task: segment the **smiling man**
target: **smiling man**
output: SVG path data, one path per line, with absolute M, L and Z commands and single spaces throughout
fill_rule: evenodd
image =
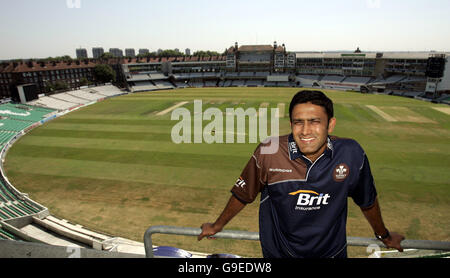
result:
M 259 230 L 263 257 L 272 258 L 288 257 L 303 258 L 347 258 L 346 230 L 347 210 L 347 200 L 350 196 L 359 207 L 373 229 L 376 238 L 382 241 L 387 247 L 403 251 L 400 244 L 404 237 L 394 232 L 389 232 L 383 223 L 375 187 L 368 160 L 361 146 L 354 140 L 330 136 L 336 124 L 332 101 L 321 92 L 304 90 L 297 93 L 293 98 L 289 106 L 291 134 L 279 137 L 279 148 L 275 154 L 266 154 L 260 149 L 271 143 L 260 143 L 231 191 L 232 195 L 223 211 L 214 223 L 205 223 L 201 226 L 202 231 L 198 238 L 210 237 L 221 231 L 226 224 L 260 193 Z

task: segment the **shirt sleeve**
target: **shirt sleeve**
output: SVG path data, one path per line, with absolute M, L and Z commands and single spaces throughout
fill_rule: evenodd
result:
M 231 193 L 240 201 L 245 204 L 253 202 L 265 184 L 264 172 L 262 166 L 262 161 L 260 153 L 260 146 L 258 146 L 254 153 L 246 165 L 242 172 L 240 176 L 231 190 Z
M 349 195 L 350 195 L 356 204 L 362 208 L 366 208 L 371 206 L 375 201 L 377 194 L 375 186 L 373 177 L 371 173 L 369 162 L 367 157 L 364 153 L 363 158 L 363 163 L 359 171 L 359 176 L 356 184 L 353 188 Z

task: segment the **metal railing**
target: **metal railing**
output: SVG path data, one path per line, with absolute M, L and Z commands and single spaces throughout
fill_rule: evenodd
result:
M 171 226 L 151 226 L 146 231 L 144 235 L 144 244 L 146 256 L 148 258 L 153 258 L 154 256 L 153 252 L 152 235 L 155 234 L 166 234 L 190 236 L 198 236 L 201 232 L 200 228 L 179 227 Z M 444 241 L 418 240 L 411 240 L 405 239 L 401 244 L 404 249 L 414 249 L 435 250 L 450 251 L 450 242 Z M 224 230 L 214 235 L 215 238 L 221 238 L 241 240 L 250 240 L 259 241 L 259 233 L 253 232 L 230 230 Z M 385 247 L 382 242 L 374 238 L 352 237 L 347 237 L 347 246 L 365 246 L 376 245 L 380 247 Z

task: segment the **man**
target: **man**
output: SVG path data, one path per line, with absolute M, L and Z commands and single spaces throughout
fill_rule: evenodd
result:
M 401 235 L 387 230 L 383 222 L 376 196 L 376 191 L 368 160 L 363 150 L 356 141 L 329 136 L 336 124 L 333 112 L 333 102 L 320 91 L 300 91 L 293 98 L 289 107 L 291 134 L 279 137 L 278 151 L 273 154 L 265 154 L 261 149 L 271 143 L 261 143 L 255 151 L 232 190 L 232 194 L 224 210 L 214 223 L 206 223 L 201 226 L 202 231 L 198 238 L 209 237 L 221 231 L 226 224 L 261 192 L 259 219 L 260 241 L 264 257 L 322 257 L 347 258 L 346 241 L 347 198 L 351 197 L 360 208 L 373 229 L 376 237 L 388 247 L 403 251 L 400 242 L 405 238 Z

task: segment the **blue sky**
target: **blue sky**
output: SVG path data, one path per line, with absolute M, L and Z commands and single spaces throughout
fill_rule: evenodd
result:
M 113 47 L 124 48 L 147 48 L 155 52 L 158 48 L 169 49 L 214 50 L 220 52 L 237 42 L 241 44 L 272 44 L 274 40 L 280 44 L 285 43 L 288 51 L 354 50 L 358 46 L 364 51 L 450 51 L 450 0 L 318 0 L 314 1 L 292 0 L 229 0 L 225 1 L 209 0 L 128 0 L 0 0 L 0 59 L 58 56 L 65 55 L 75 56 L 75 49 L 81 46 L 88 49 L 88 56 L 92 55 L 92 47 L 102 46 L 106 50 Z

